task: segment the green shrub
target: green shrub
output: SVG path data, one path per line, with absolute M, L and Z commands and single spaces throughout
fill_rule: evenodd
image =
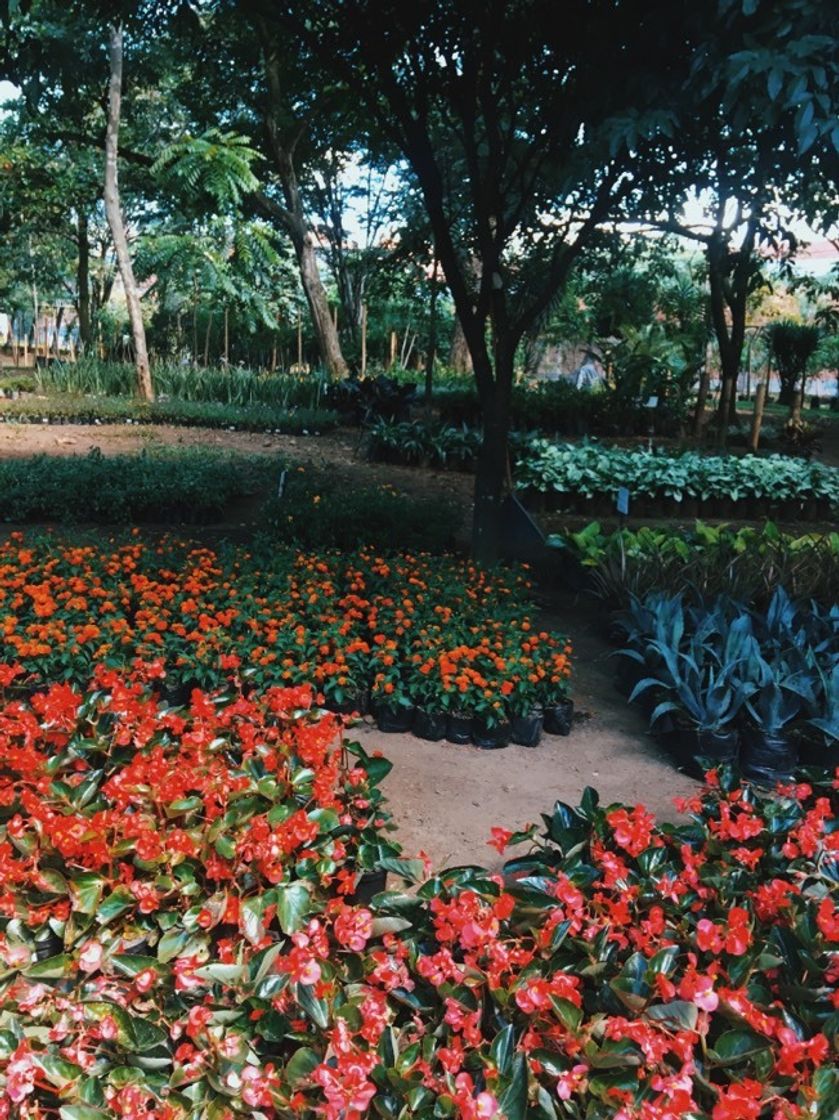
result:
M 161 423 L 175 426 L 200 427 L 291 434 L 315 434 L 334 429 L 340 421 L 336 413 L 321 409 L 276 407 L 268 405 L 243 405 L 225 404 L 208 401 L 159 400 L 151 404 L 126 398 L 68 397 L 5 401 L 0 406 L 0 421 L 37 424 L 76 423 L 90 424 L 121 422 L 143 424 Z
M 348 549 L 364 545 L 386 549 L 395 548 L 441 552 L 451 547 L 461 518 L 456 506 L 441 499 L 416 499 L 387 486 L 332 485 L 326 478 L 318 481 L 298 472 L 290 472 L 282 497 L 271 498 L 263 508 L 261 521 L 263 528 L 256 542 L 269 549 L 279 543 L 314 549 L 327 548 Z
M 105 457 L 97 448 L 84 457 L 59 458 L 43 456 L 0 461 L 0 520 L 11 522 L 40 521 L 122 523 L 141 520 L 162 521 L 173 519 L 195 523 L 219 518 L 231 502 L 256 492 L 265 481 L 269 460 L 231 456 L 199 450 Z

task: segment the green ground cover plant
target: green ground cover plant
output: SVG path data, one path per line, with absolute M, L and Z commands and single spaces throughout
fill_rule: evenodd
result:
M 336 483 L 333 478 L 313 474 L 307 470 L 290 468 L 281 494 L 267 500 L 258 519 L 257 543 L 265 549 L 290 544 L 307 549 L 355 549 L 363 544 L 388 551 L 396 542 L 401 549 L 431 552 L 443 552 L 452 548 L 463 514 L 451 503 L 443 499 L 418 497 L 407 494 L 388 484 L 380 486 Z
M 10 400 L 0 403 L 0 421 L 34 424 L 54 424 L 69 423 L 92 424 L 124 422 L 138 424 L 155 424 L 288 434 L 316 434 L 336 428 L 340 420 L 337 413 L 325 409 L 263 404 L 233 404 L 199 400 L 161 399 L 149 404 L 128 398 L 64 396 Z
M 232 456 L 201 449 L 149 452 L 132 455 L 103 456 L 96 448 L 83 457 L 51 457 L 45 455 L 0 461 L 0 519 L 7 522 L 52 521 L 67 523 L 98 522 L 120 524 L 143 521 L 200 523 L 220 519 L 234 501 L 256 494 L 265 485 L 266 471 L 273 468 L 265 457 Z
M 781 455 L 718 456 L 690 452 L 674 455 L 664 452 L 601 446 L 596 443 L 574 444 L 555 444 L 545 440 L 534 440 L 515 466 L 518 486 L 540 492 L 587 499 L 598 497 L 612 498 L 619 487 L 626 487 L 633 498 L 668 499 L 678 503 L 688 499 L 704 502 L 724 500 L 736 503 L 752 500 L 768 503 L 803 503 L 811 499 L 833 509 L 839 502 L 839 470 L 803 460 Z

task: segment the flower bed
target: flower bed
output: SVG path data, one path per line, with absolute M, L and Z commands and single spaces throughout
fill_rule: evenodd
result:
M 509 718 L 554 705 L 567 697 L 570 649 L 563 639 L 536 629 L 528 604 L 526 580 L 518 574 L 490 575 L 469 564 L 449 559 L 405 555 L 383 556 L 371 551 L 309 555 L 274 547 L 260 555 L 244 550 L 215 551 L 169 540 L 145 544 L 141 539 L 104 551 L 93 545 L 66 546 L 43 537 L 28 541 L 19 534 L 0 547 L 0 661 L 22 666 L 21 682 L 67 679 L 84 685 L 100 660 L 116 668 L 130 667 L 135 658 L 158 663 L 167 694 L 177 698 L 194 685 L 212 687 L 240 680 L 250 687 L 312 683 L 326 704 L 346 712 L 372 704 L 376 715 L 397 713 L 410 725 L 413 707 L 479 721 L 479 731 L 505 726 Z
M 614 503 L 618 487 L 625 487 L 636 502 L 632 512 L 677 513 L 684 502 L 696 503 L 696 511 L 708 516 L 726 516 L 735 505 L 740 510 L 746 502 L 750 514 L 774 509 L 780 516 L 823 517 L 839 503 L 839 470 L 781 455 L 712 456 L 689 452 L 678 455 L 600 446 L 596 444 L 564 445 L 535 439 L 516 465 L 516 484 L 537 494 L 552 495 L 561 506 L 598 500 Z M 667 502 L 666 508 L 658 509 L 653 503 Z
M 642 806 L 600 808 L 590 789 L 576 811 L 559 803 L 545 819 L 546 833 L 493 830 L 496 847 L 532 839 L 532 849 L 508 865 L 504 879 L 473 866 L 429 875 L 422 861 L 399 859 L 382 845 L 375 783 L 385 764 L 370 758 L 343 768 L 333 748 L 335 724 L 305 714 L 307 695 L 277 689 L 262 700 L 217 703 L 197 694 L 188 713 L 158 708 L 132 686 L 99 673 L 101 690 L 83 699 L 65 687 L 2 710 L 2 1002 L 0 1014 L 0 1115 L 31 1119 L 58 1115 L 63 1120 L 232 1120 L 236 1116 L 348 1118 L 414 1116 L 477 1120 L 673 1120 L 829 1120 L 839 1107 L 839 910 L 836 906 L 838 785 L 794 786 L 766 802 L 726 781 L 689 803 L 690 825 L 658 828 Z M 352 899 L 358 864 L 370 850 L 379 866 L 422 884 L 417 892 L 383 891 L 363 906 Z

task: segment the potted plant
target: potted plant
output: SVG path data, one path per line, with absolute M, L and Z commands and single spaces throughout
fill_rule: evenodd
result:
M 749 687 L 743 679 L 742 667 L 745 659 L 735 653 L 742 652 L 749 637 L 744 626 L 733 624 L 724 653 L 720 657 L 707 637 L 694 636 L 686 652 L 655 640 L 649 644 L 660 652 L 662 658 L 657 673 L 638 682 L 629 698 L 631 703 L 649 689 L 655 689 L 663 697 L 652 710 L 649 720 L 652 728 L 669 713 L 677 716 L 676 740 L 677 751 L 687 754 L 686 760 L 692 769 L 701 768 L 701 762 L 707 760 L 716 764 L 737 762 L 740 735 L 735 724 L 749 695 Z M 682 749 L 685 741 L 690 745 L 685 753 Z
M 536 674 L 526 672 L 526 667 L 515 666 L 518 671 L 511 673 L 501 687 L 502 694 L 506 699 L 506 708 L 511 730 L 511 740 L 514 744 L 534 748 L 539 745 L 543 733 L 544 714 L 538 700 L 538 682 L 529 679 Z
M 483 690 L 483 695 L 476 696 L 472 722 L 472 741 L 475 746 L 485 750 L 506 748 L 509 744 L 511 735 L 511 726 L 507 716 L 503 702 L 498 694 L 492 687 Z
M 371 708 L 379 730 L 388 733 L 397 733 L 410 731 L 414 717 L 414 705 L 410 691 L 403 679 L 401 669 L 397 664 L 379 670 L 375 675 L 371 693 Z
M 412 731 L 415 736 L 427 741 L 441 741 L 446 737 L 447 721 L 447 702 L 450 695 L 443 689 L 438 658 L 432 655 L 421 659 L 419 663 L 415 665 L 410 677 L 410 691 L 415 706 Z
M 788 731 L 801 712 L 810 690 L 805 675 L 791 674 L 784 660 L 772 664 L 759 656 L 752 660 L 750 667 L 754 689 L 745 704 L 751 721 L 744 727 L 741 766 L 743 775 L 750 780 L 772 785 L 790 778 L 798 762 L 798 753 Z

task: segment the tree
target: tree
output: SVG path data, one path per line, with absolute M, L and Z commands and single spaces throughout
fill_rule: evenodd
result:
M 105 150 L 104 202 L 109 225 L 113 239 L 127 306 L 133 340 L 138 395 L 150 403 L 154 398 L 139 291 L 135 278 L 120 202 L 118 182 L 118 141 L 121 110 L 123 67 L 123 26 L 118 23 L 111 26 L 109 36 L 110 75 Z
M 799 391 L 803 394 L 805 390 L 807 363 L 819 347 L 820 333 L 817 326 L 785 320 L 781 320 L 769 324 L 766 329 L 771 353 L 778 371 L 781 384 L 779 398 L 780 403 L 792 406 Z
M 632 141 L 670 127 L 668 87 L 684 73 L 686 38 L 670 4 L 616 5 L 609 0 L 565 4 L 560 22 L 548 0 L 498 0 L 442 6 L 429 0 L 409 5 L 369 0 L 348 4 L 328 0 L 309 4 L 258 4 L 266 23 L 303 45 L 308 64 L 341 79 L 365 104 L 386 136 L 401 150 L 422 193 L 438 256 L 469 348 L 482 408 L 484 433 L 476 474 L 473 549 L 479 560 L 493 561 L 501 550 L 502 496 L 507 469 L 510 402 L 516 350 L 523 336 L 544 318 L 586 245 L 626 191 Z
M 828 165 L 835 166 L 839 129 L 835 124 L 839 87 L 839 52 L 830 14 L 818 0 L 747 0 L 719 0 L 717 19 L 700 25 L 681 124 L 664 153 L 655 153 L 656 167 L 641 176 L 635 194 L 638 216 L 653 217 L 653 224 L 703 246 L 708 270 L 710 319 L 719 349 L 721 386 L 718 414 L 718 442 L 724 445 L 729 419 L 735 415 L 737 378 L 740 372 L 750 296 L 764 284 L 763 259 L 770 254 L 791 259 L 798 245 L 793 231 L 797 219 L 830 221 L 836 212 L 835 192 L 829 191 Z M 701 421 L 707 381 L 700 386 L 697 424 Z M 705 219 L 694 222 L 685 212 L 700 205 Z

